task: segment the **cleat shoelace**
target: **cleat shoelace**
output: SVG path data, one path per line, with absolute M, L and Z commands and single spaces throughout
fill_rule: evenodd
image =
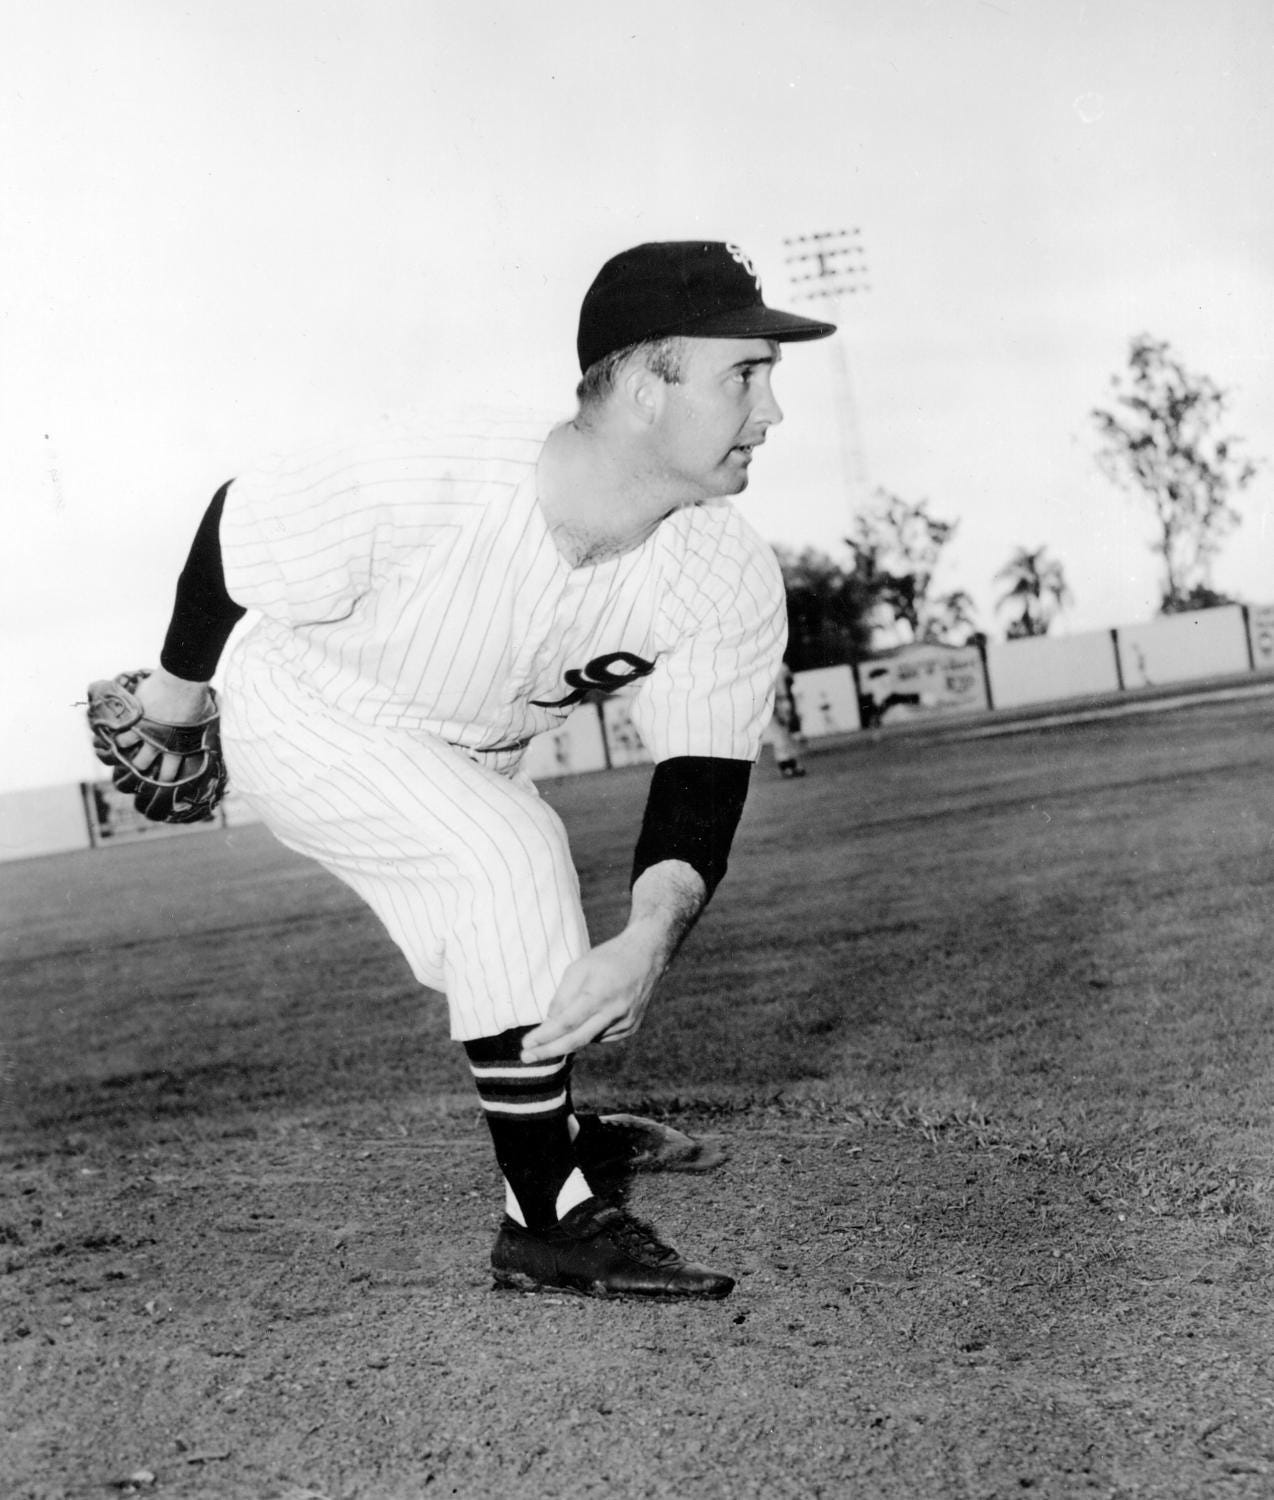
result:
M 598 1222 L 624 1250 L 638 1260 L 651 1265 L 664 1265 L 675 1262 L 680 1258 L 675 1250 L 661 1241 L 652 1229 L 637 1219 L 617 1209 L 611 1209 L 598 1216 Z

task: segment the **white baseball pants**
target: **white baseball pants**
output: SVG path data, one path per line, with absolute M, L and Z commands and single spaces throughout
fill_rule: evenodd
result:
M 241 649 L 228 660 L 221 729 L 233 789 L 248 798 L 280 842 L 314 859 L 354 889 L 380 918 L 421 984 L 446 994 L 453 1038 L 467 1040 L 542 1021 L 567 966 L 590 947 L 564 825 L 522 772 L 497 773 L 443 740 L 422 732 L 372 726 L 333 711 L 282 668 Z

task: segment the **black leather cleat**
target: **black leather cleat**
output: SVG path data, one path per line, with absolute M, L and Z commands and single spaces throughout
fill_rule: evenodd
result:
M 724 1298 L 735 1285 L 732 1277 L 684 1260 L 673 1248 L 661 1242 L 650 1228 L 618 1208 L 590 1199 L 567 1214 L 555 1227 L 529 1230 L 506 1216 L 494 1244 L 491 1257 L 496 1288 L 526 1291 L 562 1291 L 599 1298 L 683 1300 Z
M 577 1159 L 586 1177 L 604 1178 L 635 1172 L 665 1172 L 700 1173 L 716 1170 L 728 1157 L 723 1145 L 697 1139 L 671 1127 L 647 1118 L 629 1114 L 598 1115 L 577 1113 L 580 1130 L 575 1142 Z

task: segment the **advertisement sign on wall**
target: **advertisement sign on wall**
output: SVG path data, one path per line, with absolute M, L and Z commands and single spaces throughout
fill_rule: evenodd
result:
M 852 671 L 847 665 L 801 671 L 794 676 L 793 695 L 801 722 L 801 734 L 808 739 L 860 729 L 858 700 Z
M 1256 670 L 1274 670 L 1274 605 L 1249 606 L 1248 613 L 1248 629 L 1253 664 Z
M 907 645 L 861 662 L 858 669 L 860 709 L 864 728 L 926 714 L 984 710 L 988 707 L 985 675 L 981 655 L 976 646 L 954 647 L 936 644 Z

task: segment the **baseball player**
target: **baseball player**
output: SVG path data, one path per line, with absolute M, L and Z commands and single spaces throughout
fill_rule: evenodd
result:
M 794 694 L 794 675 L 785 661 L 781 664 L 776 681 L 773 712 L 768 735 L 778 769 L 784 778 L 803 778 L 806 772 L 800 757 L 801 718 Z
M 826 337 L 834 326 L 767 307 L 750 260 L 733 244 L 694 241 L 642 244 L 609 260 L 588 290 L 580 313 L 578 411 L 559 423 L 519 419 L 462 423 L 244 472 L 218 491 L 200 525 L 180 581 L 158 671 L 129 680 L 147 720 L 202 726 L 219 706 L 225 762 L 233 783 L 280 840 L 343 879 L 377 915 L 423 985 L 446 994 L 452 1035 L 464 1045 L 506 1187 L 505 1213 L 491 1256 L 497 1286 L 625 1297 L 715 1298 L 731 1291 L 731 1277 L 687 1260 L 595 1188 L 612 1166 L 703 1167 L 701 1143 L 635 1118 L 576 1115 L 570 1095 L 570 1056 L 588 1043 L 629 1038 L 639 1027 L 656 984 L 721 878 L 766 724 L 785 641 L 784 589 L 774 557 L 727 499 L 745 489 L 756 451 L 782 417 L 771 387 L 783 343 Z M 589 692 L 632 686 L 632 716 L 656 763 L 633 861 L 630 916 L 622 931 L 591 947 L 564 828 L 520 767 L 529 739 L 560 724 Z M 207 687 L 234 627 L 248 609 L 257 616 L 228 651 L 220 705 Z M 150 750 L 165 772 L 180 758 Z

